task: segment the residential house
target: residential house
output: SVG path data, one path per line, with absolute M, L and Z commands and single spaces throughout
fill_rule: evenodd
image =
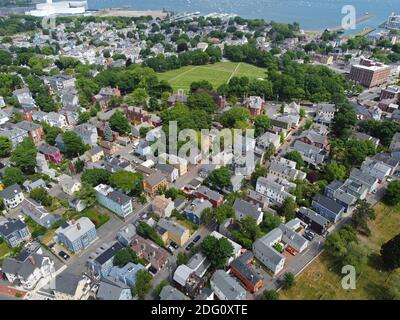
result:
M 168 182 L 165 175 L 159 171 L 155 171 L 155 172 L 144 178 L 143 183 L 144 191 L 153 198 L 155 196 L 157 191 L 161 188 L 168 187 Z
M 74 88 L 76 79 L 74 77 L 63 74 L 58 74 L 60 75 L 50 76 L 52 77 L 47 77 L 44 79 L 44 83 L 50 87 L 53 92 L 59 92 L 65 89 L 70 88 Z
M 116 279 L 110 277 L 106 277 L 101 279 L 98 290 L 96 296 L 98 300 L 132 300 L 131 288 L 123 282 Z
M 379 146 L 380 140 L 381 139 L 376 138 L 364 133 L 360 132 L 353 132 L 351 136 L 351 139 L 364 142 L 367 141 L 371 141 L 376 148 Z
M 278 205 L 282 205 L 286 198 L 289 197 L 293 198 L 295 201 L 295 197 L 289 193 L 285 191 L 285 187 L 282 185 L 276 182 L 270 180 L 264 177 L 260 177 L 257 179 L 256 186 L 256 191 L 266 196 L 270 202 Z
M 298 233 L 297 231 L 302 230 L 302 221 L 297 218 L 291 220 L 285 224 L 280 224 L 279 228 L 282 232 L 282 239 L 281 239 L 285 245 L 289 246 L 298 252 L 301 253 L 308 247 L 308 240 Z
M 63 271 L 65 272 L 57 275 L 51 285 L 56 300 L 86 300 L 90 297 L 91 293 L 91 286 L 88 282 L 88 279 L 79 275 Z
M 152 210 L 153 212 L 161 217 L 170 217 L 171 213 L 174 208 L 174 202 L 169 198 L 167 198 L 163 195 L 158 195 L 154 197 L 154 198 L 151 205 L 152 205 Z
M 132 199 L 128 196 L 120 191 L 116 190 L 109 186 L 104 184 L 100 184 L 94 188 L 96 192 L 96 198 L 99 203 L 103 206 L 107 208 L 118 215 L 124 218 L 133 212 L 133 208 Z
M 30 217 L 39 225 L 47 229 L 51 228 L 51 227 L 57 220 L 57 218 L 49 212 L 41 205 L 38 204 L 32 200 L 26 199 L 25 199 L 22 204 L 22 211 L 25 215 Z
M 143 258 L 150 262 L 153 268 L 158 271 L 165 267 L 168 262 L 168 253 L 150 240 L 142 237 L 136 234 L 132 239 L 131 246 L 132 250 L 137 253 L 138 257 Z
M 375 192 L 375 190 L 377 190 L 379 184 L 379 180 L 375 177 L 372 176 L 368 173 L 361 170 L 357 168 L 353 168 L 351 172 L 350 173 L 349 180 L 353 181 L 357 183 L 362 184 L 368 187 L 368 192 Z
M 210 280 L 210 284 L 212 289 L 217 297 L 221 300 L 246 300 L 246 290 L 240 285 L 238 281 L 228 274 L 223 270 L 216 270 Z
M 187 173 L 188 167 L 188 162 L 187 160 L 171 154 L 170 154 L 163 153 L 159 155 L 159 159 L 160 163 L 167 163 L 172 166 L 178 169 L 179 173 L 180 177 L 181 176 Z
M 131 122 L 143 124 L 144 123 L 148 124 L 151 126 L 158 126 L 162 123 L 160 117 L 154 114 L 150 114 L 142 108 L 138 107 L 130 106 L 126 108 L 125 112 L 127 117 Z
M 115 155 L 117 156 L 106 156 L 104 160 L 104 166 L 106 170 L 112 173 L 125 170 L 126 171 L 128 171 L 133 172 L 133 168 L 130 162 L 124 158 L 119 155 Z
M 22 191 L 19 185 L 18 184 L 14 184 L 14 185 L 9 186 L 0 192 L 0 196 L 3 200 L 4 205 L 6 209 L 11 209 L 16 207 L 23 202 L 24 198 L 25 199 Z
M 335 104 L 324 103 L 320 103 L 315 106 L 316 112 L 316 116 L 315 121 L 318 123 L 324 124 L 328 126 L 330 125 L 334 117 L 335 113 L 337 110 Z
M 62 158 L 60 150 L 56 147 L 50 145 L 46 143 L 44 143 L 38 146 L 38 151 L 43 154 L 46 160 L 51 161 L 56 164 L 60 164 L 62 162 Z
M 52 112 L 47 113 L 42 111 L 34 111 L 32 114 L 32 120 L 34 121 L 47 123 L 49 126 L 53 127 L 57 127 L 61 129 L 68 127 L 68 123 L 66 118 L 64 115 L 60 113 Z
M 312 130 L 308 130 L 300 136 L 297 140 L 316 147 L 320 149 L 326 149 L 326 148 L 328 144 L 328 138 L 324 135 L 322 135 Z
M 268 198 L 264 195 L 254 190 L 249 189 L 247 190 L 246 199 L 247 201 L 257 206 L 263 210 L 267 209 L 269 204 L 269 202 Z
M 176 300 L 174 301 L 183 300 L 188 300 L 190 299 L 181 292 L 175 288 L 170 285 L 167 285 L 163 287 L 159 295 L 161 300 L 167 301 L 168 300 Z
M 179 176 L 179 172 L 178 169 L 168 164 L 157 164 L 155 167 L 155 169 L 163 173 L 166 177 L 168 181 L 168 182 L 172 183 L 176 181 L 176 180 Z
M 111 268 L 112 270 L 115 255 L 123 249 L 123 246 L 119 242 L 115 242 L 111 244 L 104 244 L 97 250 L 101 252 L 96 251 L 94 257 L 90 256 L 88 263 L 88 267 L 93 274 L 98 277 L 106 277 L 110 274 Z
M 196 198 L 185 208 L 183 213 L 186 219 L 190 220 L 191 221 L 196 224 L 200 224 L 201 220 L 201 216 L 203 212 L 206 208 L 211 208 L 213 207 L 211 202 L 207 200 L 202 199 L 198 199 Z
M 324 163 L 326 156 L 326 152 L 325 154 L 324 150 L 314 146 L 315 145 L 310 145 L 301 141 L 297 140 L 294 145 L 293 148 L 294 150 L 298 151 L 301 155 L 304 161 L 305 162 L 310 165 L 317 167 Z
M 90 124 L 86 123 L 76 126 L 72 131 L 74 132 L 79 136 L 84 144 L 92 146 L 97 145 L 98 136 L 97 129 L 96 127 Z
M 77 180 L 72 178 L 71 176 L 64 174 L 62 174 L 59 178 L 59 183 L 61 187 L 64 192 L 71 196 L 73 196 L 75 192 L 79 191 L 82 187 L 82 186 L 81 182 Z
M 368 158 L 362 163 L 360 170 L 363 172 L 368 176 L 371 176 L 379 180 L 379 182 L 383 182 L 385 178 L 391 174 L 392 170 L 392 168 L 383 162 L 376 160 Z
M 15 247 L 22 243 L 22 242 L 27 241 L 32 237 L 27 226 L 22 220 L 16 219 L 12 219 L 8 218 L 7 220 L 0 222 L 0 238 L 4 239 L 11 247 Z
M 313 231 L 321 235 L 325 234 L 326 233 L 330 223 L 328 219 L 324 218 L 323 216 L 312 210 L 308 208 L 304 207 L 300 207 L 296 214 L 298 218 L 305 222 Z
M 33 181 L 28 180 L 23 183 L 23 186 L 26 192 L 30 193 L 33 189 L 38 188 L 46 188 L 46 184 L 44 180 L 40 178 Z
M 145 157 L 151 154 L 152 151 L 151 142 L 150 142 L 146 140 L 141 140 L 138 145 L 135 151 L 137 154 L 143 157 Z
M 108 276 L 114 279 L 117 279 L 123 283 L 131 288 L 135 286 L 137 273 L 141 270 L 145 270 L 145 267 L 141 264 L 140 263 L 136 264 L 131 262 L 128 262 L 125 266 L 121 267 L 115 266 L 112 267 Z
M 111 101 L 112 97 L 117 96 L 117 97 L 121 95 L 119 90 L 118 88 L 104 87 L 105 88 L 101 88 L 98 94 L 94 96 L 93 95 L 92 101 L 93 103 L 97 103 L 98 102 L 103 109 L 107 108 L 109 102 Z
M 263 113 L 265 103 L 264 99 L 259 96 L 249 96 L 244 102 L 245 106 L 249 109 L 251 116 L 255 117 Z
M 90 150 L 88 150 L 86 154 L 87 156 L 87 160 L 91 162 L 97 162 L 101 160 L 104 156 L 104 153 L 103 148 L 97 145 L 93 146 L 92 146 Z
M 319 193 L 312 198 L 312 206 L 315 210 L 318 213 L 330 221 L 334 223 L 338 222 L 344 212 L 345 208 L 340 204 L 329 198 Z
M 91 243 L 94 242 L 97 236 L 95 226 L 88 217 L 80 217 L 77 221 L 63 222 L 59 228 L 55 232 L 56 237 L 58 241 L 66 247 L 66 248 L 74 253 L 76 253 L 90 246 Z
M 34 143 L 37 144 L 42 141 L 44 134 L 44 132 L 42 126 L 38 124 L 28 121 L 21 121 L 14 125 L 17 127 L 28 132 L 29 136 Z
M 10 120 L 10 116 L 12 116 L 8 113 L 10 112 L 8 112 L 1 110 L 0 111 L 0 125 L 4 125 L 5 124 Z
M 298 179 L 303 181 L 306 177 L 306 173 L 296 169 L 296 162 L 287 159 L 280 156 L 279 160 L 271 160 L 269 168 L 269 175 L 271 175 L 274 177 L 281 179 L 288 179 L 286 180 L 293 181 Z
M 122 227 L 117 234 L 117 239 L 122 245 L 126 247 L 130 245 L 133 237 L 136 235 L 136 227 L 131 223 Z
M 16 97 L 18 101 L 21 105 L 23 108 L 24 106 L 31 107 L 36 107 L 35 104 L 35 102 L 29 89 L 30 88 L 25 87 L 24 88 L 15 90 L 13 92 L 14 97 Z
M 2 271 L 5 275 L 8 281 L 14 284 L 22 286 L 25 290 L 31 290 L 35 288 L 40 279 L 48 278 L 54 275 L 55 270 L 53 261 L 48 257 L 41 254 L 24 249 L 17 257 L 13 258 L 8 257 L 3 260 L 2 267 Z
M 157 222 L 156 229 L 161 238 L 166 245 L 170 240 L 174 242 L 180 246 L 183 246 L 188 240 L 190 236 L 190 231 L 186 228 L 178 223 L 174 221 L 162 218 Z
M 24 139 L 29 137 L 28 132 L 15 126 L 11 127 L 12 126 L 8 126 L 6 127 L 1 127 L 0 130 L 0 136 L 6 137 L 10 140 L 12 144 L 12 148 L 15 149 L 16 146 L 24 140 Z
M 234 203 L 233 205 L 233 209 L 235 213 L 236 219 L 241 220 L 245 217 L 249 216 L 253 218 L 256 222 L 258 226 L 262 221 L 263 219 L 263 213 L 261 207 L 258 206 L 246 201 L 239 198 L 237 198 Z
M 277 133 L 266 132 L 265 133 L 258 137 L 257 140 L 257 146 L 264 150 L 266 150 L 271 144 L 276 148 L 280 147 L 281 141 L 280 135 L 276 134 Z
M 209 187 L 204 186 L 200 186 L 193 194 L 195 198 L 207 200 L 212 204 L 214 208 L 217 208 L 222 205 L 224 201 L 224 197 L 219 193 L 208 188 Z
M 263 286 L 264 282 L 264 278 L 257 272 L 254 269 L 251 265 L 254 259 L 254 255 L 250 251 L 246 251 L 246 252 L 236 259 L 231 263 L 231 270 L 232 274 L 236 276 L 244 285 L 250 293 L 255 293 Z

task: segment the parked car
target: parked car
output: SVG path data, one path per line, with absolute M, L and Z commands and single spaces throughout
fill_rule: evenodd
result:
M 286 247 L 286 251 L 287 251 L 294 256 L 298 254 L 297 253 L 292 247 L 288 246 Z
M 179 247 L 179 245 L 172 241 L 171 240 L 170 246 L 174 248 L 174 249 L 178 249 Z
M 70 257 L 70 255 L 69 255 L 63 251 L 61 251 L 57 254 L 65 260 L 68 260 Z
M 171 245 L 167 247 L 167 250 L 172 254 L 173 254 L 175 250 Z
M 202 236 L 198 235 L 193 239 L 193 243 L 197 243 L 201 238 L 201 237 Z
M 311 231 L 307 231 L 304 233 L 304 237 L 308 240 L 311 241 L 313 240 L 315 235 Z
M 186 247 L 186 249 L 184 250 L 190 251 L 194 245 L 196 243 L 192 242 Z

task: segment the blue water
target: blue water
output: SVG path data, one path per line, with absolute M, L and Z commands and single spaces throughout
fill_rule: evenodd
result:
M 326 28 L 332 28 L 341 25 L 341 21 L 343 16 L 341 12 L 344 5 L 352 4 L 356 9 L 357 17 L 363 16 L 366 11 L 374 18 L 357 25 L 357 31 L 369 26 L 376 27 L 384 21 L 386 21 L 391 12 L 395 12 L 400 13 L 400 0 L 140 0 L 88 0 L 90 9 L 95 9 L 128 6 L 135 10 L 159 10 L 164 8 L 168 10 L 181 12 L 188 11 L 199 11 L 203 14 L 214 12 L 234 13 L 246 18 L 263 18 L 268 21 L 274 20 L 280 22 L 299 22 L 302 28 L 306 30 L 320 30 Z

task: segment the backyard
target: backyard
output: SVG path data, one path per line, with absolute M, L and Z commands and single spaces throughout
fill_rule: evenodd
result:
M 210 82 L 215 90 L 221 85 L 228 82 L 232 76 L 242 77 L 240 76 L 246 76 L 250 78 L 265 78 L 265 70 L 245 63 L 225 62 L 218 62 L 218 63 L 202 66 L 187 66 L 177 69 L 157 74 L 160 80 L 165 80 L 169 82 L 175 91 L 182 89 L 188 91 L 192 82 L 206 80 Z
M 360 243 L 366 250 L 368 254 L 367 262 L 362 267 L 361 272 L 357 274 L 356 289 L 352 290 L 344 290 L 341 285 L 342 276 L 333 271 L 334 267 L 330 261 L 328 254 L 324 252 L 305 270 L 296 279 L 296 283 L 291 289 L 279 291 L 282 299 L 290 299 L 305 300 L 309 299 L 316 300 L 341 299 L 348 300 L 363 299 L 383 299 L 387 298 L 387 289 L 394 281 L 400 277 L 400 269 L 390 273 L 382 270 L 382 264 L 379 253 L 381 245 L 399 233 L 400 217 L 400 206 L 393 207 L 389 207 L 379 202 L 375 207 L 376 215 L 376 219 L 369 224 L 371 231 L 371 236 L 367 238 L 359 236 Z
M 109 220 L 110 218 L 109 216 L 102 213 L 94 207 L 90 207 L 92 208 L 88 208 L 77 214 L 75 218 L 78 219 L 78 218 L 83 216 L 89 218 L 95 225 L 97 230 L 99 228 Z

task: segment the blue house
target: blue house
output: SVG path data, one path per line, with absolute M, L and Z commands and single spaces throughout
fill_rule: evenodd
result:
M 5 221 L 0 223 L 0 238 L 4 239 L 11 247 L 15 247 L 22 243 L 22 242 L 30 240 L 31 235 L 27 226 L 23 221 L 19 220 L 12 219 L 8 219 Z
M 92 272 L 96 275 L 102 277 L 107 277 L 112 269 L 115 255 L 123 249 L 123 246 L 118 242 L 116 242 L 112 244 L 101 253 L 95 258 L 89 261 L 89 267 Z
M 315 210 L 318 213 L 327 219 L 334 223 L 336 223 L 341 217 L 345 209 L 343 206 L 331 199 L 323 195 L 318 193 L 313 199 L 312 202 L 312 206 Z
M 132 287 L 135 285 L 137 272 L 140 270 L 145 270 L 144 266 L 140 264 L 135 264 L 131 262 L 130 262 L 125 265 L 125 266 L 121 268 L 116 266 L 112 267 L 109 274 L 110 277 L 113 278 L 117 279 L 125 284 L 130 287 Z
M 194 199 L 191 204 L 190 204 L 184 209 L 184 213 L 185 218 L 196 224 L 200 224 L 202 212 L 207 208 L 212 208 L 212 203 L 207 200 L 201 199 Z
M 66 248 L 74 253 L 76 253 L 83 249 L 86 249 L 97 237 L 95 225 L 86 217 L 82 217 L 76 221 L 67 222 L 63 222 L 60 227 L 56 230 L 55 234 L 59 242 L 65 246 Z
M 123 193 L 114 189 L 107 185 L 101 184 L 95 187 L 96 194 L 96 198 L 99 203 L 111 211 L 115 213 L 124 218 L 130 214 L 133 210 L 132 201 L 130 197 Z

